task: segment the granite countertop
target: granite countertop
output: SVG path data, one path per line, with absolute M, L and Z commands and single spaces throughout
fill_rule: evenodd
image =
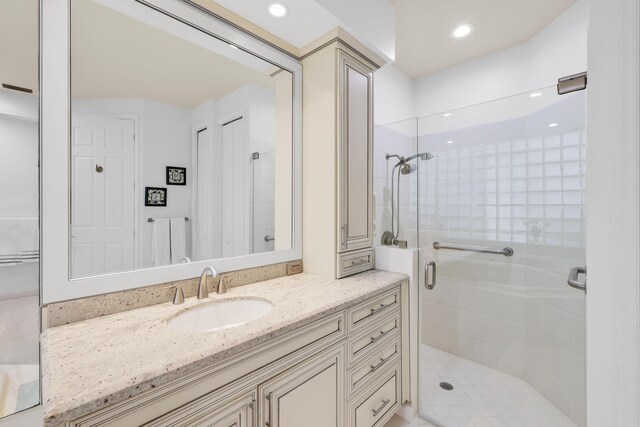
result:
M 66 422 L 173 380 L 331 314 L 357 304 L 408 279 L 404 274 L 373 270 L 339 280 L 332 280 L 304 273 L 234 288 L 224 295 L 213 294 L 205 301 L 189 298 L 181 305 L 165 303 L 48 329 L 42 334 L 43 407 L 46 425 Z M 188 333 L 175 331 L 166 325 L 166 320 L 178 312 L 210 301 L 254 297 L 266 299 L 274 305 L 272 311 L 257 321 L 219 331 Z

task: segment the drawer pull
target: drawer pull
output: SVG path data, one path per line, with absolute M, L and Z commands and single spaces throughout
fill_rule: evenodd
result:
M 368 258 L 363 258 L 356 262 L 352 262 L 351 267 L 354 267 L 366 264 L 369 262 Z
M 380 334 L 378 336 L 374 337 L 370 337 L 371 343 L 373 343 L 375 342 L 387 334 L 390 331 L 380 331 Z
M 389 305 L 394 304 L 392 303 L 388 304 L 380 304 L 378 308 L 371 308 L 371 314 L 373 314 L 385 308 Z
M 390 403 L 390 399 L 387 399 L 382 401 L 382 404 L 377 410 L 375 409 L 372 410 L 373 416 L 375 417 Z
M 370 373 L 372 373 L 374 372 L 382 366 L 392 357 L 397 353 L 393 353 L 393 354 L 386 358 L 380 358 L 380 362 L 376 365 L 371 365 L 371 368 Z
M 266 395 L 266 398 L 269 403 L 269 405 L 267 405 L 269 410 L 268 419 L 265 423 L 265 425 L 266 427 L 270 427 L 272 424 L 272 414 L 273 410 L 272 406 L 271 397 L 272 393 L 271 392 Z

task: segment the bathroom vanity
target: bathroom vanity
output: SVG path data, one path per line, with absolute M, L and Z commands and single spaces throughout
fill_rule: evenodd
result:
M 408 352 L 407 304 L 408 280 L 405 275 L 375 270 L 340 280 L 330 280 L 306 274 L 301 274 L 234 288 L 224 295 L 213 295 L 207 300 L 188 299 L 181 305 L 166 303 L 48 329 L 43 336 L 43 396 L 46 426 L 184 426 L 333 426 L 382 427 L 408 397 L 408 367 L 401 358 Z M 229 300 L 258 300 L 273 304 L 271 311 L 258 319 L 243 325 L 205 332 L 174 329 L 169 322 L 182 313 L 203 305 L 222 304 Z

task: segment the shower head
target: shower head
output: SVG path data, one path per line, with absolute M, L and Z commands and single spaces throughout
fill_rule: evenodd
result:
M 403 175 L 407 175 L 412 173 L 416 171 L 417 170 L 417 166 L 414 164 L 405 163 L 400 167 L 400 171 Z
M 433 158 L 435 156 L 434 155 L 428 152 L 424 152 L 422 153 L 418 153 L 407 158 L 406 159 L 407 162 L 412 160 L 416 158 L 419 158 L 424 161 L 425 160 L 429 160 Z

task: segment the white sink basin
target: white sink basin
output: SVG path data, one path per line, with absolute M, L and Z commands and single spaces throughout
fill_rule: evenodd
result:
M 234 299 L 232 300 L 223 300 L 199 305 L 178 314 L 168 320 L 168 326 L 176 331 L 185 332 L 206 332 L 219 330 L 233 327 L 245 324 L 263 317 L 273 309 L 273 305 L 268 301 L 257 299 Z

